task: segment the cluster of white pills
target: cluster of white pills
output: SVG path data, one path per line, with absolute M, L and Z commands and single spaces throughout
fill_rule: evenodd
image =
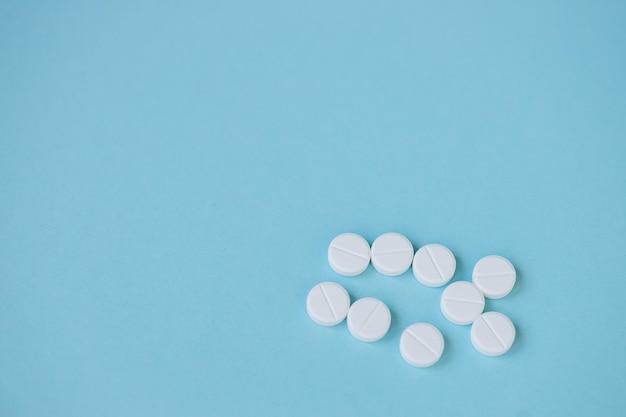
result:
M 346 290 L 339 284 L 332 282 L 325 282 L 315 286 L 309 293 L 307 299 L 307 311 L 312 320 L 321 325 L 330 326 L 340 324 L 347 316 L 348 329 L 355 338 L 368 342 L 374 342 L 385 336 L 391 323 L 391 315 L 387 306 L 381 301 L 375 298 L 363 298 L 350 305 L 350 297 Z
M 509 317 L 497 312 L 484 312 L 485 298 L 498 299 L 507 295 L 515 285 L 516 271 L 512 264 L 503 257 L 492 255 L 480 259 L 473 268 L 472 282 L 460 281 L 448 285 L 442 293 L 440 308 L 445 318 L 457 325 L 472 325 L 470 334 L 471 342 L 480 353 L 490 356 L 498 356 L 507 352 L 515 340 L 515 328 Z M 421 283 L 429 287 L 440 287 L 446 285 L 454 276 L 456 269 L 456 260 L 450 249 L 438 244 L 429 244 L 420 248 L 414 253 L 413 244 L 404 236 L 397 233 L 387 233 L 380 236 L 370 246 L 364 238 L 354 233 L 344 233 L 333 239 L 328 249 L 328 261 L 334 271 L 345 276 L 356 276 L 365 271 L 371 261 L 374 268 L 383 275 L 396 276 L 403 274 L 412 266 L 414 276 Z M 385 303 L 375 298 L 362 298 L 351 304 L 349 293 L 340 285 L 333 282 L 324 282 L 311 289 L 307 298 L 307 311 L 312 320 L 321 325 L 332 326 L 340 323 L 347 317 L 348 330 L 358 341 L 373 342 L 379 340 L 387 334 L 391 321 L 391 314 Z M 405 329 L 400 338 L 400 354 L 409 364 L 419 367 L 430 367 L 439 360 L 444 350 L 444 339 L 441 332 L 434 326 L 428 323 L 414 323 Z

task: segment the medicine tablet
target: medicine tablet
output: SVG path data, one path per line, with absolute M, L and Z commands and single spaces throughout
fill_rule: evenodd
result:
M 427 323 L 416 323 L 405 329 L 401 336 L 400 343 L 400 352 L 405 361 L 414 366 L 421 367 L 429 367 L 436 363 L 440 358 L 444 349 L 444 340 L 440 331 L 432 325 Z
M 483 294 L 472 283 L 464 281 L 461 281 L 450 284 L 444 291 L 441 300 L 441 311 L 446 318 L 453 323 L 461 325 L 466 325 L 472 323 L 483 311 L 485 302 Z
M 352 233 L 344 233 L 334 238 L 330 244 L 328 251 L 328 261 L 332 269 L 339 274 L 346 276 L 355 276 L 360 274 L 366 270 L 370 262 L 370 247 L 367 241 L 359 235 Z
M 311 319 L 317 323 L 324 326 L 331 326 L 339 324 L 346 318 L 350 305 L 350 298 L 348 293 L 341 285 L 331 282 L 324 282 L 313 287 L 308 294 L 307 299 L 307 311 Z
M 383 302 L 375 298 L 362 298 L 353 303 L 348 312 L 347 321 L 349 331 L 353 336 L 359 340 L 367 342 L 373 342 L 378 340 L 385 336 L 390 326 L 391 316 L 389 309 Z
M 400 275 L 407 271 L 411 264 L 413 257 L 413 247 L 410 241 L 405 237 L 397 233 L 387 233 L 378 237 L 373 243 L 371 249 L 371 258 L 372 264 L 377 271 L 388 276 L 395 276 Z
M 438 287 L 444 285 L 450 281 L 454 274 L 456 269 L 456 261 L 454 255 L 447 247 L 437 244 L 430 244 L 422 247 L 416 252 L 413 261 L 413 273 L 417 280 L 423 284 L 430 287 Z
M 511 262 L 500 256 L 493 255 L 482 258 L 478 261 L 474 267 L 472 275 L 472 281 L 483 293 L 486 298 L 494 299 L 498 299 L 503 297 L 510 293 L 514 286 L 516 279 L 516 272 Z
M 487 312 L 483 314 L 473 323 L 470 334 L 473 346 L 481 353 L 488 356 L 498 356 L 504 354 L 510 349 L 514 342 L 516 334 L 515 327 L 509 318 L 504 314 L 497 312 Z

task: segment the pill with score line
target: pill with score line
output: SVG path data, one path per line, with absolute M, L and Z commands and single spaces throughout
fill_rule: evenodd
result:
M 420 248 L 415 254 L 413 261 L 413 272 L 416 279 L 423 284 L 430 287 L 439 287 L 448 283 L 454 275 L 456 268 L 456 260 L 452 252 L 445 246 L 438 244 L 429 244 Z
M 371 252 L 371 262 L 375 269 L 382 274 L 389 276 L 397 276 L 402 274 L 408 270 L 412 262 L 413 256 L 413 247 L 410 241 L 403 235 L 396 233 L 387 233 L 380 236 L 372 243 Z
M 490 255 L 479 260 L 474 267 L 472 275 L 472 281 L 476 286 L 483 293 L 486 298 L 495 299 L 499 299 L 504 297 L 510 293 L 514 286 L 516 281 L 516 271 L 510 261 L 503 257 L 495 255 Z
M 410 364 L 417 367 L 428 367 L 433 365 L 441 358 L 444 348 L 444 339 L 440 331 L 434 326 L 428 323 L 415 323 L 404 330 L 401 336 L 400 343 L 400 353 L 404 360 Z
M 350 297 L 346 290 L 339 284 L 332 282 L 324 282 L 313 287 L 308 294 L 306 303 L 308 314 L 312 320 L 321 325 L 326 326 L 331 326 L 339 324 L 346 318 L 350 305 Z
M 483 294 L 471 283 L 466 281 L 459 281 L 449 285 L 444 291 L 441 298 L 441 311 L 446 318 L 453 323 L 460 325 L 466 325 L 471 323 L 483 312 L 485 301 Z
M 328 249 L 328 262 L 332 269 L 339 274 L 346 276 L 355 276 L 360 274 L 366 270 L 370 262 L 370 247 L 368 242 L 360 235 L 353 233 L 345 233 L 335 237 L 331 242 Z
M 485 355 L 490 356 L 499 356 L 509 351 L 514 342 L 516 335 L 515 327 L 511 320 L 505 315 L 498 312 L 491 311 L 482 314 L 476 319 L 472 325 L 470 333 L 471 341 L 476 350 Z
M 348 312 L 347 321 L 348 328 L 351 334 L 359 340 L 366 342 L 374 342 L 384 337 L 387 333 L 389 329 L 391 321 L 391 315 L 389 310 L 385 303 L 375 298 L 368 297 L 360 299 L 353 303 Z

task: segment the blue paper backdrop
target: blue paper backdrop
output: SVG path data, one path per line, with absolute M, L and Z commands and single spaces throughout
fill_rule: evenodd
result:
M 416 415 L 513 416 L 622 416 L 626 408 L 625 313 L 626 278 L 626 5 L 622 2 L 359 2 L 117 1 L 6 1 L 0 2 L 0 416 L 399 416 Z M 451 248 L 459 260 L 456 280 L 469 280 L 474 263 L 485 254 L 501 254 L 518 267 L 518 283 L 507 299 L 488 301 L 486 309 L 504 312 L 517 324 L 518 338 L 510 353 L 498 358 L 482 357 L 469 343 L 469 328 L 448 323 L 438 309 L 441 290 L 420 286 L 410 273 L 391 279 L 369 269 L 361 277 L 345 278 L 332 273 L 325 256 L 332 237 L 346 231 L 358 232 L 370 241 L 388 230 L 405 234 L 417 246 L 437 241 Z M 353 297 L 376 296 L 388 303 L 394 319 L 388 336 L 369 345 L 353 339 L 344 325 L 324 329 L 307 318 L 304 299 L 311 286 L 328 279 L 344 285 Z M 430 321 L 444 333 L 447 348 L 441 361 L 429 370 L 410 367 L 401 358 L 397 347 L 402 329 L 416 321 Z

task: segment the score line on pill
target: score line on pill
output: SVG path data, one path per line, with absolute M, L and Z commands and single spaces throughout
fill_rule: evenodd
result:
M 311 319 L 317 323 L 324 326 L 331 326 L 339 324 L 346 318 L 350 305 L 350 298 L 348 293 L 341 285 L 331 282 L 324 282 L 313 287 L 310 291 L 307 297 L 307 311 Z
M 490 311 L 483 314 L 473 323 L 470 333 L 471 341 L 474 347 L 481 353 L 488 356 L 499 356 L 505 353 L 510 349 L 514 342 L 516 334 L 515 327 L 510 319 L 502 313 Z
M 353 303 L 348 312 L 347 319 L 348 328 L 351 334 L 359 340 L 367 342 L 373 342 L 378 340 L 385 336 L 389 329 L 391 321 L 391 315 L 387 306 L 380 300 L 368 297 L 360 299 Z
M 370 262 L 370 247 L 367 241 L 360 235 L 353 233 L 345 233 L 335 237 L 331 242 L 328 249 L 328 261 L 332 269 L 339 274 L 346 276 L 355 276 L 360 274 L 366 270 Z
M 414 366 L 419 367 L 429 367 L 436 363 L 440 358 L 444 349 L 444 339 L 440 331 L 432 325 L 427 323 L 415 323 L 404 330 L 401 336 L 400 343 L 400 349 L 401 355 L 405 361 Z
M 413 261 L 413 272 L 416 279 L 423 284 L 430 287 L 439 287 L 444 285 L 449 282 L 454 275 L 456 268 L 456 260 L 452 252 L 445 246 L 438 244 L 429 244 L 420 248 L 415 254 Z
M 510 261 L 503 257 L 495 255 L 490 255 L 479 260 L 474 267 L 472 275 L 472 281 L 483 293 L 486 298 L 495 299 L 499 299 L 504 297 L 510 293 L 514 286 L 516 281 L 516 271 Z
M 444 291 L 441 298 L 441 311 L 446 318 L 453 323 L 460 325 L 466 325 L 471 323 L 484 311 L 485 300 L 483 295 L 472 283 L 465 281 L 459 281 L 449 285 Z
M 387 233 L 380 236 L 372 243 L 371 252 L 371 262 L 375 269 L 382 274 L 389 276 L 397 276 L 406 272 L 411 265 L 413 257 L 413 247 L 410 241 L 403 235 L 396 233 Z

